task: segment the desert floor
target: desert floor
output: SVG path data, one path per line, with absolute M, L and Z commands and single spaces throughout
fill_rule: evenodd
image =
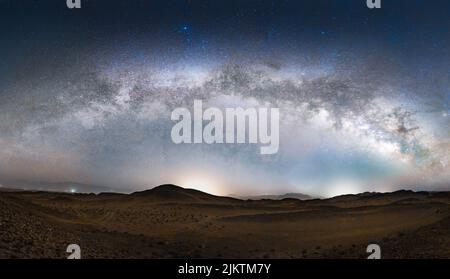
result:
M 217 196 L 169 185 L 165 185 L 146 191 L 128 195 L 116 194 L 80 194 L 16 191 L 0 191 L 0 258 L 67 258 L 66 247 L 73 243 L 80 245 L 82 258 L 367 258 L 366 248 L 369 243 L 380 244 L 383 258 L 450 258 L 450 192 L 422 192 L 400 191 L 386 194 L 370 193 L 342 196 L 330 199 L 301 201 L 296 199 L 247 201 Z

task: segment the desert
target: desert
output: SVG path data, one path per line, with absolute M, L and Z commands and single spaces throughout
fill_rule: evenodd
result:
M 67 258 L 66 247 L 73 243 L 80 245 L 82 258 L 258 258 L 262 259 L 291 258 L 367 258 L 366 246 L 372 243 L 380 245 L 383 258 L 450 258 L 450 192 L 425 192 L 399 191 L 391 193 L 368 193 L 340 196 L 328 199 L 301 200 L 292 198 L 277 200 L 243 200 L 235 198 L 215 196 L 196 190 L 183 188 L 173 185 L 162 185 L 149 190 L 127 194 L 110 193 L 90 194 L 4 190 L 0 191 L 0 258 Z

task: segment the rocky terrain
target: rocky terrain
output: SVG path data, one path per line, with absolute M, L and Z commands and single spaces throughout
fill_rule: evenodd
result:
M 381 246 L 383 258 L 450 258 L 450 192 L 423 192 L 401 191 L 390 193 L 369 193 L 341 196 L 329 199 L 298 200 L 290 198 L 279 200 L 244 200 L 210 195 L 202 192 L 170 185 L 163 185 L 150 190 L 127 195 L 110 193 L 92 194 L 76 194 L 49 192 L 15 191 L 0 191 L 0 258 L 67 258 L 66 247 L 72 243 L 80 245 L 82 258 L 363 258 L 367 257 L 366 248 L 368 244 L 375 243 Z

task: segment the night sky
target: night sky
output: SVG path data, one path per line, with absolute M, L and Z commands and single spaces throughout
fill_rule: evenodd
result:
M 296 192 L 327 197 L 340 194 L 403 189 L 424 190 L 450 190 L 450 0 L 384 0 L 381 9 L 368 9 L 365 0 L 195 1 L 170 0 L 158 1 L 82 0 L 82 9 L 68 10 L 65 0 L 0 0 L 0 184 L 6 186 L 13 181 L 74 182 L 106 186 L 125 192 L 150 188 L 167 182 L 222 195 L 278 194 Z M 226 107 L 249 107 L 268 106 L 280 108 L 280 151 L 274 155 L 261 155 L 258 146 L 241 144 L 174 144 L 170 139 L 172 110 L 177 107 L 192 108 L 194 99 L 203 100 L 205 106 Z

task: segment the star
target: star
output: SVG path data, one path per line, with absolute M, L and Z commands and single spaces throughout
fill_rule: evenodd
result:
M 189 26 L 185 24 L 186 25 L 181 26 L 181 32 L 186 33 L 188 33 L 190 30 Z

